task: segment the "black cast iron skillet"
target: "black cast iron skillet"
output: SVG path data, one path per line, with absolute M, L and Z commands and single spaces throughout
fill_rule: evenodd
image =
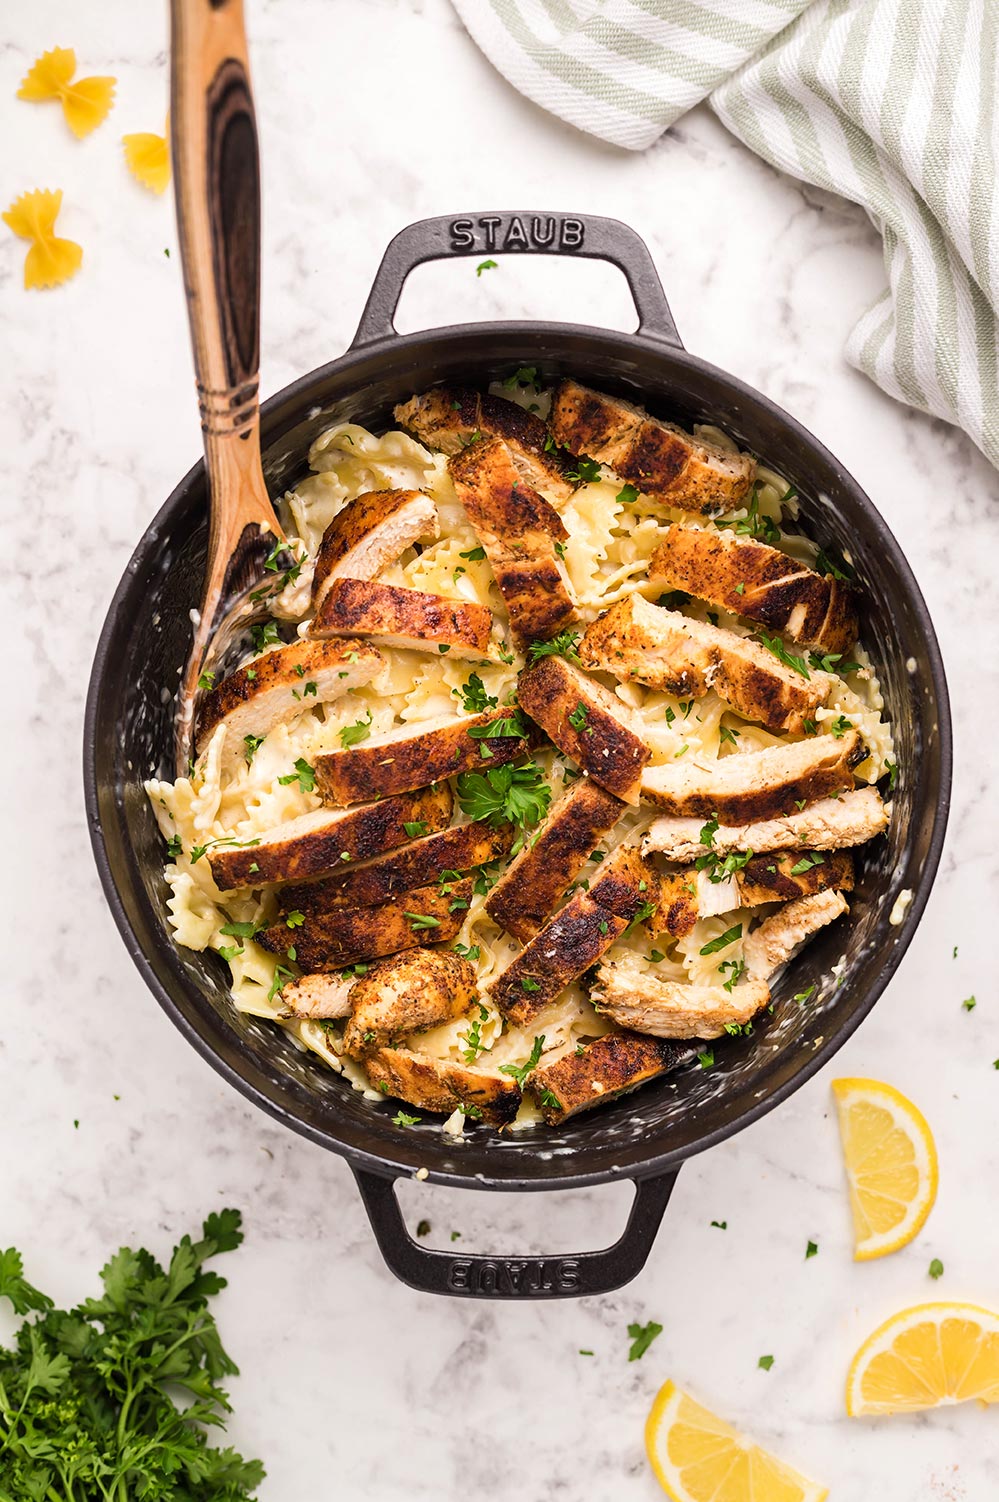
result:
M 304 1136 L 345 1156 L 354 1172 L 382 1253 L 396 1275 L 419 1290 L 470 1296 L 569 1296 L 603 1292 L 629 1281 L 645 1263 L 681 1164 L 771 1110 L 830 1058 L 873 1006 L 902 957 L 929 894 L 944 837 L 951 777 L 951 730 L 944 671 L 926 606 L 898 544 L 859 485 L 805 429 L 764 396 L 684 350 L 646 246 L 630 228 L 609 219 L 519 212 L 424 220 L 402 231 L 387 248 L 353 342 L 344 356 L 287 387 L 263 406 L 263 466 L 274 497 L 301 479 L 310 442 L 332 422 L 350 419 L 379 432 L 392 424 L 392 404 L 441 380 L 484 384 L 523 365 L 536 365 L 547 379 L 562 373 L 640 401 L 664 418 L 714 422 L 788 478 L 802 497 L 802 528 L 820 542 L 852 556 L 862 592 L 862 635 L 876 659 L 896 738 L 900 772 L 889 833 L 861 855 L 850 915 L 819 934 L 774 986 L 776 1005 L 751 1037 L 719 1040 L 713 1069 L 691 1064 L 636 1093 L 562 1125 L 505 1136 L 477 1127 L 456 1143 L 431 1120 L 411 1129 L 393 1125 L 394 1104 L 368 1103 L 272 1025 L 236 1013 L 228 996 L 226 966 L 215 956 L 177 948 L 166 923 L 163 845 L 141 784 L 148 774 L 170 775 L 173 704 L 162 702 L 190 648 L 190 610 L 198 601 L 206 546 L 206 484 L 201 462 L 182 480 L 140 542 L 117 589 L 99 643 L 88 696 L 84 753 L 87 808 L 96 860 L 112 912 L 139 972 L 164 1009 L 200 1053 L 246 1097 Z M 449 327 L 399 337 L 391 322 L 403 284 L 413 267 L 430 259 L 496 253 L 555 253 L 607 260 L 625 272 L 640 323 L 633 336 L 569 324 L 506 322 Z M 630 1178 L 637 1188 L 627 1227 L 613 1247 L 569 1257 L 472 1257 L 425 1249 L 408 1237 L 392 1183 L 425 1168 L 433 1181 L 483 1190 L 556 1189 Z M 892 927 L 888 914 L 904 888 L 915 893 L 906 920 Z M 816 1001 L 800 1007 L 792 996 L 825 977 Z M 838 986 L 829 972 L 842 959 Z

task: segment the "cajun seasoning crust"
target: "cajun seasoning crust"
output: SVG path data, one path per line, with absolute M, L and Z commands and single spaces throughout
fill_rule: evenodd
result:
M 666 932 L 676 938 L 684 937 L 691 932 L 699 916 L 696 890 L 690 876 L 684 873 L 672 873 L 659 876 L 659 903 L 652 927 L 655 933 Z
M 449 951 L 419 948 L 382 960 L 355 982 L 350 994 L 351 1016 L 343 1034 L 343 1051 L 358 1059 L 375 1049 L 402 1041 L 408 1036 L 465 1016 L 477 996 L 476 971 L 468 961 Z
M 847 653 L 857 641 L 856 596 L 850 586 L 830 576 L 821 576 L 771 546 L 726 530 L 702 529 L 672 525 L 667 527 L 650 563 L 649 578 L 658 588 L 678 589 L 733 612 L 823 653 Z
M 340 697 L 350 689 L 371 681 L 385 661 L 375 647 L 360 640 L 317 641 L 299 640 L 269 651 L 241 666 L 201 698 L 198 708 L 197 747 L 200 754 L 218 725 L 226 718 L 240 719 L 238 733 L 266 734 L 274 725 L 299 714 L 302 710 Z M 303 691 L 307 682 L 316 686 L 308 696 Z
M 750 753 L 736 754 L 705 765 L 689 759 L 645 770 L 642 780 L 642 798 L 672 814 L 708 819 L 715 815 L 728 825 L 776 818 L 791 813 L 800 800 L 810 801 L 853 786 L 852 767 L 863 758 L 863 745 L 855 730 L 838 740 L 830 735 Z
M 626 805 L 590 778 L 577 779 L 552 808 L 537 837 L 525 845 L 498 880 L 486 899 L 485 907 L 493 921 L 526 943 L 549 915 L 600 839 L 615 826 Z
M 535 414 L 525 410 L 517 403 L 489 394 L 456 387 L 438 387 L 395 407 L 394 415 L 397 422 L 424 443 L 450 456 L 458 454 L 478 437 L 501 439 L 510 449 L 518 472 L 529 484 L 549 491 L 558 499 L 567 499 L 575 486 L 566 477 L 568 458 L 563 451 L 553 448 L 545 423 Z
M 373 581 L 338 578 L 331 581 L 309 629 L 311 637 L 368 635 L 408 649 L 434 651 L 444 644 L 459 657 L 487 658 L 489 654 L 492 614 L 485 606 Z
M 422 491 L 389 489 L 364 493 L 348 503 L 334 518 L 324 532 L 316 557 L 312 590 L 312 609 L 318 609 L 334 576 L 368 580 L 419 539 L 436 539 L 439 535 L 439 521 L 436 503 Z
M 554 392 L 549 423 L 555 440 L 577 454 L 587 454 L 606 465 L 645 494 L 683 510 L 704 514 L 733 509 L 747 496 L 756 468 L 755 460 L 747 455 L 729 452 L 694 436 L 675 425 L 655 420 L 631 403 L 593 391 L 571 380 L 563 380 Z
M 569 1117 L 632 1089 L 674 1068 L 689 1055 L 689 1051 L 675 1044 L 629 1032 L 608 1034 L 584 1045 L 581 1052 L 570 1053 L 553 1063 L 536 1069 L 527 1081 L 527 1088 L 538 1101 L 544 1119 L 550 1125 L 557 1125 Z
M 275 954 L 286 955 L 289 947 L 295 948 L 295 962 L 305 971 L 325 971 L 432 943 L 449 943 L 458 935 L 472 892 L 472 881 L 467 878 L 450 885 L 445 893 L 436 883 L 410 892 L 380 906 L 340 910 L 304 918 L 306 922 L 291 930 L 284 921 L 275 923 L 257 936 L 257 942 Z M 412 921 L 423 916 L 438 920 L 436 924 L 424 927 Z
M 818 852 L 819 863 L 792 875 L 792 869 L 813 853 L 803 849 L 754 856 L 736 876 L 742 905 L 753 906 L 776 900 L 786 901 L 828 890 L 853 890 L 854 872 L 852 856 L 848 850 L 830 852 L 823 856 Z
M 208 854 L 213 877 L 221 890 L 286 881 L 298 881 L 339 869 L 345 860 L 362 861 L 405 843 L 408 838 L 404 825 L 408 822 L 423 821 L 431 831 L 445 828 L 451 818 L 453 798 L 449 787 L 443 785 L 343 810 L 316 810 L 269 831 L 256 845 L 240 848 L 221 848 Z
M 548 655 L 520 674 L 516 688 L 518 702 L 563 752 L 577 762 L 599 784 L 629 804 L 638 803 L 641 774 L 651 754 L 644 742 L 622 722 L 627 710 L 612 693 L 560 657 Z
M 576 892 L 561 910 L 530 940 L 507 968 L 490 981 L 486 989 L 505 1017 L 523 1027 L 616 942 L 639 912 L 648 907 L 652 918 L 659 896 L 659 877 L 634 847 L 620 847 L 604 864 L 589 892 Z
M 504 1126 L 514 1119 L 520 1106 L 521 1092 L 513 1080 L 480 1070 L 433 1058 L 408 1049 L 384 1047 L 366 1056 L 365 1061 L 368 1075 L 375 1088 L 424 1110 L 449 1114 L 459 1107 L 471 1108 L 468 1113 L 472 1119 L 496 1127 Z
M 338 908 L 368 907 L 438 880 L 443 872 L 465 872 L 508 854 L 516 835 L 514 826 L 506 825 L 493 829 L 479 823 L 468 823 L 417 838 L 400 848 L 359 865 L 342 866 L 327 879 L 303 886 L 285 888 L 279 893 L 282 910 L 298 910 L 315 915 Z
M 557 511 L 518 473 L 512 451 L 499 439 L 477 441 L 451 459 L 448 468 L 459 498 L 479 536 L 507 608 L 512 633 L 521 648 L 538 639 L 548 639 L 576 618 L 576 611 L 555 545 L 569 536 Z
M 807 679 L 781 662 L 757 641 L 650 604 L 637 594 L 619 601 L 588 627 L 577 650 L 583 667 L 609 672 L 622 681 L 636 681 L 683 698 L 702 698 L 711 689 L 744 718 L 761 722 L 770 732 L 802 732 L 806 719 L 814 719 L 815 709 L 827 698 L 834 679 L 820 671 Z
M 887 827 L 888 815 L 876 787 L 861 787 L 844 793 L 838 798 L 827 798 L 782 818 L 735 826 L 721 824 L 713 833 L 712 848 L 719 854 L 751 850 L 758 854 L 792 848 L 827 850 L 860 845 L 880 834 Z M 699 836 L 704 824 L 695 818 L 661 817 L 653 822 L 642 842 L 643 853 L 660 853 L 670 860 L 691 863 L 706 852 Z
M 496 721 L 510 721 L 515 711 L 501 706 L 477 715 L 457 717 L 440 722 L 409 726 L 343 750 L 320 754 L 313 763 L 318 791 L 327 803 L 343 805 L 425 786 L 465 771 L 498 767 L 523 756 L 538 742 L 534 736 L 500 735 L 480 738 L 474 733 Z M 483 745 L 492 754 L 483 756 Z

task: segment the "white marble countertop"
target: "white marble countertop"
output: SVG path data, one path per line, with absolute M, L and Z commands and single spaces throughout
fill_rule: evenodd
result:
M 92 651 L 112 590 L 139 534 L 200 447 L 170 197 L 157 201 L 130 180 L 119 156 L 123 131 L 162 129 L 166 100 L 164 7 L 109 0 L 100 8 L 39 0 L 8 15 L 0 61 L 0 135 L 4 204 L 33 186 L 63 187 L 62 231 L 85 246 L 82 274 L 54 294 L 21 290 L 22 244 L 0 233 L 0 315 L 4 332 L 0 446 L 9 529 L 3 555 L 5 624 L 18 668 L 7 689 L 5 883 L 8 936 L 0 1072 L 7 1144 L 0 1158 L 0 1243 L 21 1246 L 35 1279 L 64 1299 L 84 1296 L 109 1249 L 144 1238 L 161 1251 L 223 1203 L 244 1209 L 247 1236 L 218 1309 L 238 1362 L 232 1442 L 267 1463 L 266 1502 L 340 1495 L 375 1502 L 563 1497 L 648 1502 L 660 1494 L 642 1453 L 642 1424 L 654 1391 L 670 1376 L 849 1502 L 984 1502 L 999 1492 L 995 1419 L 969 1406 L 909 1421 L 849 1422 L 842 1415 L 843 1374 L 854 1347 L 891 1311 L 936 1296 L 999 1304 L 999 1232 L 996 1217 L 999 998 L 994 977 L 996 791 L 985 761 L 996 745 L 995 656 L 982 625 L 994 621 L 999 480 L 960 433 L 896 405 L 845 364 L 840 350 L 853 320 L 884 284 L 879 242 L 859 211 L 773 175 L 699 109 L 644 156 L 626 155 L 565 128 L 516 96 L 477 53 L 444 0 L 248 0 L 265 190 L 263 392 L 338 355 L 350 338 L 383 246 L 402 224 L 430 213 L 522 205 L 618 215 L 648 239 L 686 344 L 776 398 L 828 443 L 874 498 L 906 549 L 940 631 L 957 719 L 956 797 L 943 865 L 922 926 L 882 1001 L 834 1062 L 777 1111 L 683 1169 L 649 1266 L 629 1288 L 599 1300 L 523 1306 L 436 1300 L 410 1293 L 383 1268 L 347 1167 L 251 1108 L 200 1061 L 145 992 L 105 909 L 86 836 L 79 767 L 82 711 Z M 885 1077 L 917 1100 L 935 1131 L 943 1166 L 938 1206 L 913 1246 L 876 1264 L 855 1265 L 829 1083 L 841 1073 Z M 615 1239 L 626 1209 L 625 1186 L 553 1196 L 486 1196 L 412 1184 L 402 1190 L 407 1216 L 432 1220 L 432 1243 L 485 1251 L 571 1250 Z M 407 328 L 469 316 L 561 316 L 627 327 L 628 306 L 614 271 L 508 259 L 480 280 L 466 260 L 415 277 L 399 320 Z M 69 137 L 56 110 L 13 99 L 30 59 L 52 45 L 74 45 L 83 71 L 117 74 L 119 100 L 108 122 L 82 144 Z M 626 1324 L 654 1318 L 665 1330 L 641 1362 L 628 1364 Z M 938 1283 L 926 1275 L 932 1256 L 946 1264 Z

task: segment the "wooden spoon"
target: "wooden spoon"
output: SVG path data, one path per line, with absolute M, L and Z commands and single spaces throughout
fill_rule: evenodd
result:
M 179 240 L 201 414 L 210 503 L 208 553 L 200 614 L 178 700 L 177 731 L 178 772 L 187 772 L 192 749 L 196 694 L 208 658 L 217 659 L 236 634 L 246 629 L 255 610 L 248 598 L 264 576 L 264 562 L 285 538 L 267 493 L 261 464 L 259 422 L 260 181 L 255 115 L 250 83 L 242 0 L 171 0 L 171 143 Z

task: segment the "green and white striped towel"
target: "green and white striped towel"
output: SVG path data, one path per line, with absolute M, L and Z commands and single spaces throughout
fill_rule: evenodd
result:
M 963 427 L 994 465 L 999 466 L 999 382 L 997 378 L 997 311 L 999 307 L 999 207 L 995 166 L 999 149 L 999 3 L 995 0 L 585 0 L 453 0 L 466 28 L 500 72 L 519 90 L 569 123 L 624 148 L 646 148 L 684 112 L 705 97 L 729 130 L 776 168 L 863 205 L 883 237 L 887 286 L 847 339 L 847 358 L 892 396 Z

